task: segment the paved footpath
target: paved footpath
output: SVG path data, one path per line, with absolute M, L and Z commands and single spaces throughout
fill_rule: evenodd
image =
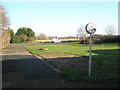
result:
M 70 82 L 67 82 L 61 79 L 60 75 L 50 67 L 41 60 L 36 57 L 28 52 L 23 46 L 24 45 L 16 44 L 12 44 L 6 49 L 2 51 L 2 88 L 78 88 L 77 86 Z

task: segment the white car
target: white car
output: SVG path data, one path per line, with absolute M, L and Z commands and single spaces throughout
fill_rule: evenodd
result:
M 62 41 L 60 40 L 55 38 L 53 39 L 52 40 L 53 43 L 58 43 Z

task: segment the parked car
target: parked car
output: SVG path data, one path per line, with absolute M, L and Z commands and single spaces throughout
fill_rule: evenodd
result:
M 62 41 L 60 40 L 55 38 L 53 39 L 52 40 L 53 43 L 58 43 Z

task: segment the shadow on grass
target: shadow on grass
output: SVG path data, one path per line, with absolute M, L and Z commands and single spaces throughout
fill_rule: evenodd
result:
M 120 49 L 110 49 L 106 50 L 92 50 L 92 53 L 98 54 L 96 55 L 92 55 L 92 59 L 94 60 L 98 60 L 97 61 L 99 65 L 99 72 L 103 72 L 107 74 L 108 72 L 108 76 L 111 72 L 111 74 L 114 73 L 118 73 L 118 65 L 120 64 L 119 61 L 120 60 L 119 57 L 119 53 Z
M 92 75 L 91 79 L 94 81 L 90 82 L 82 83 L 80 84 L 84 86 L 86 85 L 84 84 L 89 85 L 85 87 L 98 87 L 102 88 L 107 87 L 115 87 L 117 88 L 119 83 L 118 82 L 118 63 L 119 65 L 118 57 L 120 49 L 110 49 L 106 50 L 93 50 L 92 52 L 98 55 L 92 55 Z M 75 81 L 79 81 L 83 79 L 84 79 L 88 80 L 83 76 L 84 77 L 80 77 L 84 72 L 82 73 L 78 71 L 81 70 L 87 70 L 88 72 L 88 61 L 89 57 L 84 56 L 82 57 L 72 57 L 54 58 L 50 58 L 46 59 L 48 63 L 52 65 L 56 68 L 66 68 L 65 70 L 63 69 L 63 74 L 70 80 Z M 86 76 L 86 71 L 85 74 Z

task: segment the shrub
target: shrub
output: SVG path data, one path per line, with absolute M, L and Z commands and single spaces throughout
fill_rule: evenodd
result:
M 118 35 L 107 35 L 102 37 L 100 38 L 102 39 L 98 39 L 92 38 L 92 43 L 95 44 L 108 43 L 119 43 L 120 41 L 119 42 L 120 36 L 120 35 L 116 36 Z M 85 44 L 89 44 L 90 41 L 88 37 L 87 39 L 86 37 Z M 84 44 L 84 40 L 83 39 L 80 43 L 80 44 Z
M 118 36 L 114 35 L 107 35 L 101 38 L 101 42 L 107 43 L 116 42 L 120 42 L 119 40 L 120 38 L 119 34 Z
M 13 37 L 11 41 L 13 43 L 21 43 L 21 38 L 20 37 L 16 35 L 16 36 Z
M 21 40 L 21 42 L 25 42 L 26 41 L 28 37 L 26 35 L 23 34 L 19 35 L 19 36 Z
M 19 28 L 15 34 L 15 37 L 17 37 L 13 39 L 13 43 L 19 43 L 22 42 L 20 43 L 31 41 L 33 41 L 35 37 L 35 34 L 32 30 L 32 29 L 24 27 L 20 28 Z M 18 38 L 18 42 L 17 40 Z
M 92 43 L 95 44 L 101 44 L 101 40 L 93 39 L 92 37 Z M 90 43 L 90 39 L 88 38 L 86 38 L 85 43 L 85 44 L 89 44 Z M 81 39 L 80 44 L 84 44 L 84 40 L 82 40 Z
M 101 40 L 94 40 L 94 44 L 101 44 L 102 43 Z

